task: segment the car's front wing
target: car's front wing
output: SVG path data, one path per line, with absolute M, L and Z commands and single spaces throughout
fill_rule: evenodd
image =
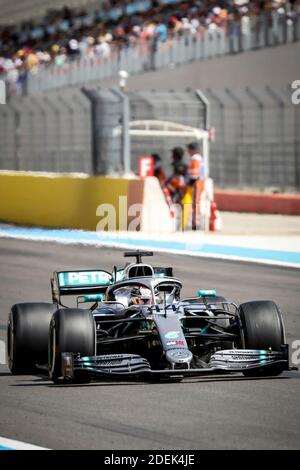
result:
M 281 351 L 259 350 L 229 350 L 219 351 L 213 355 L 207 367 L 199 368 L 193 368 L 185 364 L 178 367 L 166 369 L 152 369 L 148 360 L 138 355 L 128 354 L 120 354 L 80 357 L 80 355 L 66 352 L 62 354 L 62 364 L 63 378 L 70 379 L 76 378 L 76 376 L 88 375 L 94 378 L 115 377 L 136 377 L 140 376 L 149 377 L 170 377 L 187 376 L 191 377 L 195 376 L 221 374 L 242 372 L 246 370 L 258 370 L 272 368 L 276 365 L 281 366 L 282 370 L 289 370 L 288 349 L 288 345 L 283 345 Z

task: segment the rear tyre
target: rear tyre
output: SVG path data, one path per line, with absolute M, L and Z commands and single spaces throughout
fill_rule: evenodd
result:
M 69 308 L 67 309 L 61 309 L 55 312 L 50 323 L 49 335 L 48 352 L 49 375 L 51 380 L 56 383 L 66 382 L 62 377 L 62 352 L 80 353 L 81 356 L 91 356 L 95 355 L 95 324 L 93 316 L 88 310 L 73 309 Z M 75 382 L 86 383 L 91 379 L 83 377 L 76 380 L 67 380 L 67 382 Z
M 56 308 L 55 304 L 45 303 L 22 303 L 13 305 L 8 319 L 7 334 L 7 355 L 9 368 L 13 374 L 23 374 L 35 372 L 37 364 L 47 364 L 48 346 L 48 335 L 51 318 Z
M 270 348 L 275 351 L 280 351 L 281 347 L 285 342 L 285 336 L 283 322 L 280 310 L 274 302 L 270 301 L 254 301 L 241 304 L 239 310 L 239 315 L 242 328 L 242 335 L 243 345 L 245 349 L 260 349 L 267 350 Z M 285 367 L 281 365 L 274 365 L 272 368 L 246 371 L 242 372 L 246 376 L 276 376 L 281 374 Z

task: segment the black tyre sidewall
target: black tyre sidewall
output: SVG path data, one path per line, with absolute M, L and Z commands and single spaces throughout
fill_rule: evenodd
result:
M 245 348 L 254 349 L 268 349 L 270 346 L 274 351 L 279 351 L 282 344 L 284 344 L 285 338 L 282 318 L 279 309 L 275 303 L 271 301 L 256 301 L 254 302 L 248 302 L 240 305 L 239 314 L 243 328 L 244 344 Z
M 61 354 L 64 352 L 79 353 L 83 356 L 91 356 L 95 355 L 95 323 L 92 315 L 90 311 L 79 309 L 73 309 L 61 309 L 56 311 L 51 319 L 49 332 L 48 355 L 48 361 L 49 375 L 50 379 L 57 383 L 62 375 L 61 360 Z
M 240 305 L 239 314 L 242 330 L 242 340 L 244 349 L 267 350 L 270 348 L 274 351 L 280 351 L 281 345 L 285 343 L 285 335 L 283 322 L 280 310 L 276 304 L 272 301 L 252 301 Z M 262 369 L 259 371 L 245 371 L 244 375 L 248 376 L 257 375 L 279 375 L 283 369 L 281 365 L 277 366 L 275 364 L 274 368 Z
M 49 325 L 52 315 L 56 308 L 54 304 L 46 303 L 22 303 L 13 305 L 8 319 L 7 338 L 7 353 L 8 365 L 12 373 L 17 374 L 32 372 L 36 369 L 36 364 L 47 364 L 48 338 Z

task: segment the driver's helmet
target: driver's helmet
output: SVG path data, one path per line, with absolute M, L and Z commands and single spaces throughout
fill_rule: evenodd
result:
M 152 304 L 152 294 L 150 289 L 145 287 L 140 287 L 132 289 L 132 296 L 131 300 L 132 304 L 142 304 L 147 305 Z

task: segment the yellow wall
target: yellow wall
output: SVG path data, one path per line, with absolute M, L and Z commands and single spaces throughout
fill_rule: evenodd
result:
M 104 203 L 113 205 L 118 209 L 119 196 L 128 196 L 128 179 L 94 176 L 47 174 L 2 171 L 0 175 L 0 221 L 12 223 L 50 227 L 73 228 L 95 230 L 100 218 L 95 215 L 97 206 Z

